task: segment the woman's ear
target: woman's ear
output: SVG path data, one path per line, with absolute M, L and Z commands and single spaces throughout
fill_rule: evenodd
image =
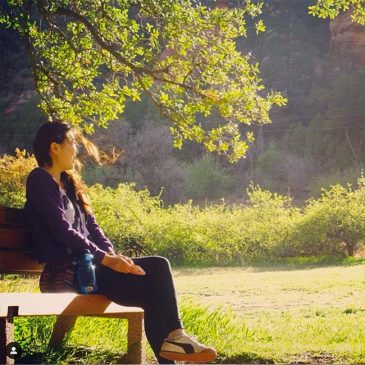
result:
M 59 144 L 55 143 L 57 142 L 52 142 L 50 146 L 50 149 L 49 150 L 51 154 L 56 155 L 58 154 L 59 148 Z

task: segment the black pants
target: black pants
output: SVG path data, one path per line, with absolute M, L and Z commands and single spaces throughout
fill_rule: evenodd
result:
M 140 265 L 147 274 L 142 276 L 117 272 L 102 265 L 96 266 L 96 276 L 98 288 L 97 294 L 101 294 L 118 304 L 126 306 L 138 306 L 145 310 L 145 332 L 150 345 L 154 352 L 159 363 L 175 363 L 159 356 L 160 349 L 163 341 L 170 332 L 183 326 L 179 317 L 175 290 L 169 261 L 163 257 L 155 256 L 148 256 L 150 257 L 132 258 L 136 265 Z

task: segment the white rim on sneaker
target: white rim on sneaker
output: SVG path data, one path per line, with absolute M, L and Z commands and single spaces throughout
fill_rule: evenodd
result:
M 213 361 L 217 356 L 217 352 L 213 349 L 208 349 L 198 353 L 193 353 L 189 354 L 185 353 L 178 353 L 162 351 L 160 352 L 160 356 L 161 356 L 169 360 L 181 361 L 194 362 L 198 362 L 207 363 Z
M 211 347 L 206 346 L 198 342 L 195 337 L 189 336 L 185 334 L 172 338 L 167 338 L 162 345 L 160 353 L 160 356 L 170 360 L 193 362 L 203 362 L 207 363 L 213 360 L 217 357 L 217 353 L 215 349 Z

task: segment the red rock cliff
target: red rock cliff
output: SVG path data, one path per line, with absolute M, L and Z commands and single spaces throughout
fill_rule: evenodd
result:
M 331 37 L 330 42 L 330 58 L 336 72 L 337 71 L 353 71 L 361 68 L 365 68 L 365 27 L 356 23 L 352 22 L 351 13 L 347 12 L 339 16 L 330 22 L 330 33 Z

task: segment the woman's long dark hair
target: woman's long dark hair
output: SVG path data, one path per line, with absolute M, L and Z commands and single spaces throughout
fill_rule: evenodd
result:
M 57 121 L 45 123 L 39 129 L 36 135 L 35 139 L 33 143 L 33 152 L 37 161 L 39 167 L 52 167 L 52 160 L 49 151 L 50 151 L 50 147 L 53 142 L 60 144 L 65 140 L 67 132 L 68 132 L 72 129 L 70 125 L 66 123 L 57 120 Z
M 59 144 L 65 140 L 67 132 L 74 129 L 77 137 L 86 147 L 89 151 L 91 145 L 93 154 L 97 154 L 97 147 L 83 137 L 73 128 L 68 124 L 57 119 L 56 121 L 45 123 L 39 129 L 36 135 L 33 145 L 33 151 L 39 167 L 52 167 L 52 160 L 49 152 L 51 144 L 55 142 Z M 90 203 L 86 191 L 86 187 L 77 171 L 73 170 L 69 170 L 61 173 L 61 181 L 65 184 L 66 192 L 69 197 L 72 201 L 80 203 L 86 212 L 91 214 L 92 212 Z

